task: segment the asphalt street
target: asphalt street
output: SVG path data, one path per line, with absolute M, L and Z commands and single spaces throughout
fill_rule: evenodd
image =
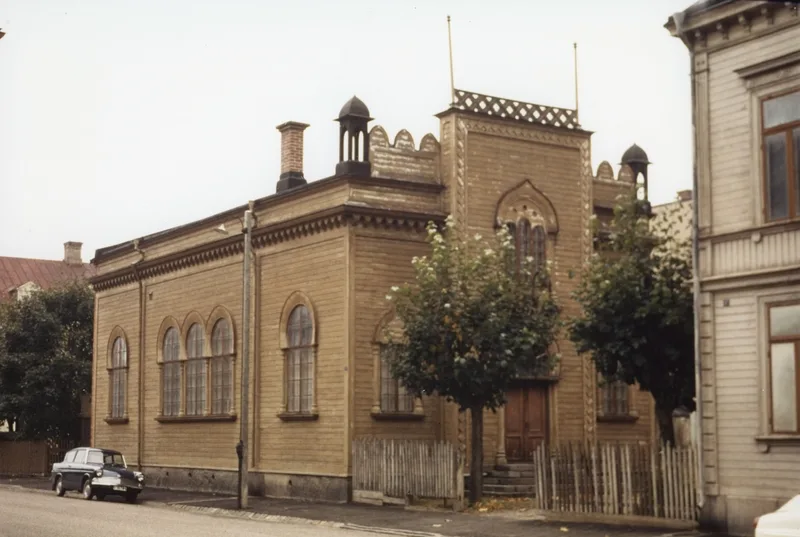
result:
M 191 513 L 143 505 L 130 505 L 115 501 L 86 501 L 72 493 L 60 498 L 54 494 L 28 493 L 0 489 L 0 536 L 5 537 L 84 537 L 88 535 L 100 535 L 112 537 L 147 537 L 152 536 L 189 537 L 236 537 L 268 535 L 272 537 L 375 537 L 374 533 L 311 525 L 242 520 Z

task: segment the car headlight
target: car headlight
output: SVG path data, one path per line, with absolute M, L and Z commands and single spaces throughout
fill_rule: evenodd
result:
M 99 470 L 96 470 L 95 474 L 98 478 L 103 476 L 103 470 L 101 469 L 97 469 Z

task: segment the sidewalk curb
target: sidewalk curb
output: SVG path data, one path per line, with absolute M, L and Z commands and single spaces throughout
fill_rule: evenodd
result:
M 313 525 L 339 529 L 405 537 L 445 537 L 440 534 L 435 533 L 379 527 L 365 526 L 340 522 L 304 518 L 281 515 L 274 515 L 249 511 L 240 511 L 229 509 L 182 504 L 158 502 L 147 502 L 148 505 L 155 507 L 163 507 L 180 511 L 184 511 L 224 517 L 289 524 L 304 525 Z
M 31 488 L 20 485 L 16 485 L 3 483 L 0 483 L 0 489 L 12 490 L 16 491 L 36 493 L 45 494 L 54 494 L 54 492 L 50 490 L 39 489 L 35 488 Z

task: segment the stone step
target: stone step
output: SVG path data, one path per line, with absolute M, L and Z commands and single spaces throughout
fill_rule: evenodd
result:
M 538 475 L 535 470 L 527 471 L 501 470 L 494 470 L 488 473 L 488 477 L 501 478 L 534 478 Z
M 516 493 L 535 494 L 535 487 L 531 486 L 521 485 L 499 485 L 485 484 L 483 488 L 485 493 L 492 492 L 497 492 Z
M 506 464 L 495 465 L 495 469 L 501 471 L 535 471 L 537 466 L 532 463 L 508 463 Z
M 506 488 L 496 487 L 490 487 L 484 486 L 483 496 L 492 497 L 529 497 L 531 498 L 536 496 L 535 490 L 526 490 L 526 487 L 521 487 L 523 490 L 517 490 L 517 487 Z M 469 497 L 469 489 L 465 489 L 465 497 Z
M 484 484 L 489 485 L 502 485 L 506 484 L 508 485 L 512 485 L 537 486 L 537 479 L 533 477 L 505 478 L 490 476 L 484 478 Z

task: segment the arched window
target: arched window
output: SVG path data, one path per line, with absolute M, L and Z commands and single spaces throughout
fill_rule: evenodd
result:
M 536 225 L 532 231 L 532 253 L 534 260 L 534 269 L 537 270 L 544 268 L 546 264 L 546 234 L 544 228 L 540 225 Z
M 295 306 L 290 315 L 287 325 L 286 373 L 287 385 L 287 411 L 291 413 L 310 413 L 313 406 L 314 358 L 313 337 L 313 323 L 311 315 L 307 307 L 303 304 Z
M 414 411 L 415 396 L 407 392 L 405 388 L 392 374 L 388 358 L 392 348 L 389 344 L 380 343 L 380 365 L 381 373 L 380 396 L 380 408 L 381 412 L 392 413 L 392 412 L 403 413 L 410 413 Z
M 112 348 L 110 377 L 111 391 L 111 418 L 114 419 L 125 417 L 125 408 L 127 385 L 128 355 L 127 345 L 123 337 L 119 336 L 114 340 Z
M 205 336 L 203 327 L 199 323 L 195 323 L 189 328 L 186 344 L 187 353 L 186 404 L 186 414 L 190 416 L 196 416 L 205 414 L 206 398 L 206 362 L 204 356 L 204 350 Z
M 232 411 L 233 403 L 233 358 L 234 350 L 231 326 L 227 319 L 221 317 L 213 326 L 211 340 L 212 353 L 211 366 L 212 400 L 212 414 L 225 414 Z
M 526 219 L 522 219 L 517 223 L 508 223 L 507 227 L 515 242 L 516 261 L 518 265 L 524 260 L 530 257 L 534 259 L 530 270 L 535 271 L 544 267 L 546 263 L 546 233 L 544 228 L 541 224 L 532 225 L 530 221 Z
M 179 361 L 180 343 L 179 334 L 177 328 L 171 327 L 166 331 L 163 341 L 163 355 L 162 382 L 162 412 L 164 416 L 179 416 L 181 396 L 181 365 Z

